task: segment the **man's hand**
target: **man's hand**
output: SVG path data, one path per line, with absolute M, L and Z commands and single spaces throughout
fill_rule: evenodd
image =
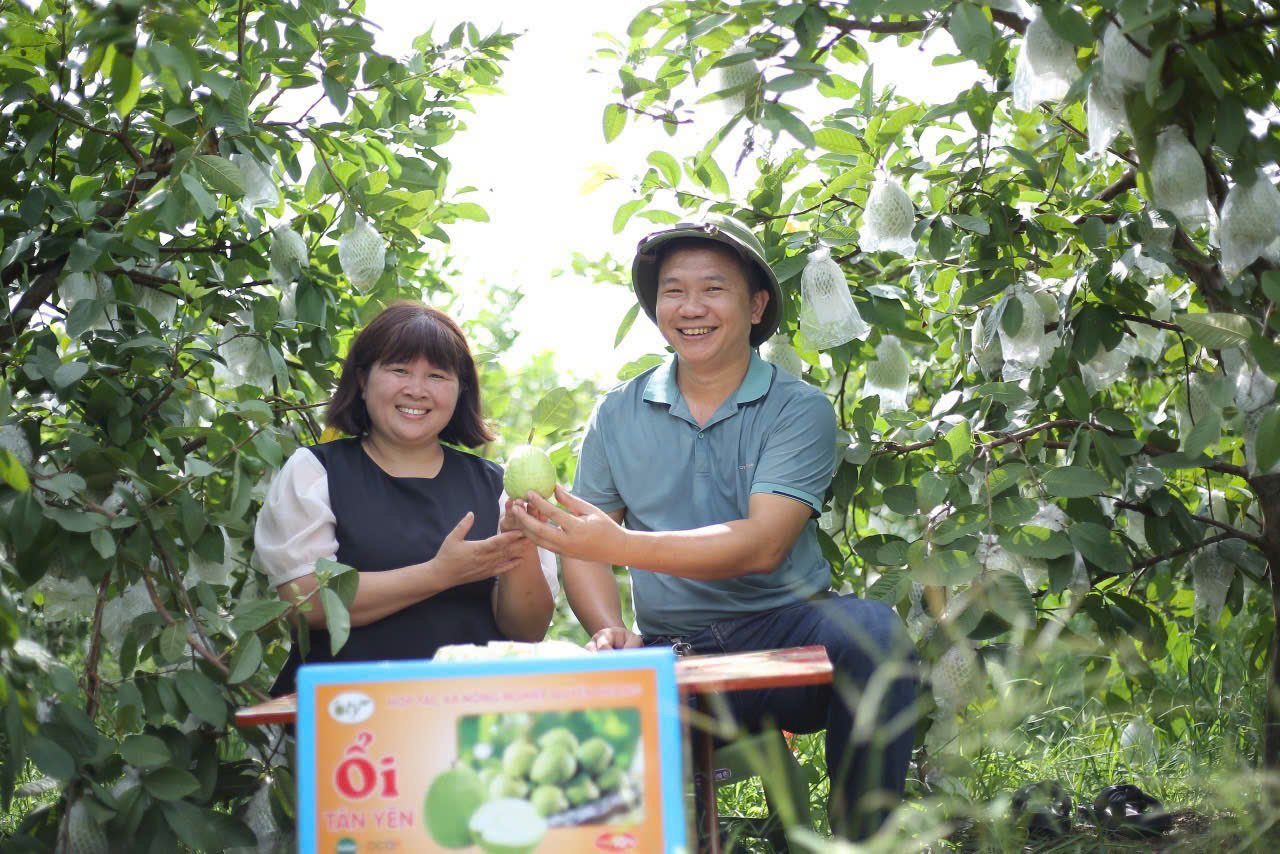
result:
M 589 651 L 599 651 L 632 648 L 637 648 L 643 645 L 641 636 L 631 632 L 623 627 L 613 626 L 601 630 L 595 633 L 591 639 L 584 647 Z
M 524 534 L 540 546 L 567 557 L 622 566 L 629 562 L 625 553 L 628 532 L 606 513 L 588 502 L 573 495 L 557 484 L 554 494 L 564 508 L 558 507 L 531 490 L 527 495 L 527 509 L 517 504 L 512 509 L 512 513 Z M 538 520 L 540 514 L 546 521 Z

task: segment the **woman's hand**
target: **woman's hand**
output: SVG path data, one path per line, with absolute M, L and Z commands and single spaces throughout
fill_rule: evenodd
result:
M 469 511 L 443 541 L 436 556 L 426 563 L 438 580 L 442 589 L 482 580 L 504 574 L 519 566 L 534 546 L 523 534 L 513 530 L 505 530 L 488 539 L 473 541 L 464 538 L 474 524 L 475 514 Z

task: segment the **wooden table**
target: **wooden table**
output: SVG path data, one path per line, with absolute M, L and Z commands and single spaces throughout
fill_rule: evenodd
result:
M 824 646 L 809 646 L 756 652 L 681 657 L 675 662 L 676 679 L 679 690 L 690 698 L 696 711 L 709 715 L 709 698 L 715 694 L 737 691 L 824 684 L 832 682 L 832 666 Z M 690 726 L 695 777 L 695 798 L 703 804 L 704 831 L 711 854 L 719 854 L 719 824 L 713 763 L 714 735 L 710 727 Z M 288 695 L 238 710 L 234 717 L 235 723 L 242 727 L 294 723 L 297 712 L 296 695 Z

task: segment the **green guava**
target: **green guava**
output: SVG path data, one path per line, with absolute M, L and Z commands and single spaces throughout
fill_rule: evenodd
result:
M 546 820 L 530 802 L 519 798 L 500 798 L 484 804 L 470 817 L 469 828 L 475 843 L 487 854 L 531 854 L 543 840 L 548 827 Z
M 502 762 L 503 772 L 507 775 L 513 777 L 523 777 L 527 776 L 538 754 L 537 748 L 530 742 L 521 740 L 512 743 L 503 751 Z
M 557 479 L 556 468 L 545 452 L 531 445 L 521 445 L 513 450 L 507 460 L 503 481 L 508 497 L 515 499 L 523 499 L 529 491 L 533 491 L 549 499 L 553 494 Z
M 553 785 L 541 785 L 534 789 L 530 796 L 530 803 L 541 816 L 548 816 L 568 809 L 570 805 L 564 792 L 560 787 Z
M 613 750 L 610 744 L 601 737 L 596 736 L 585 741 L 577 748 L 576 757 L 580 766 L 593 775 L 601 773 L 609 766 L 613 756 Z
M 597 777 L 594 782 L 602 792 L 609 792 L 619 789 L 623 783 L 623 775 L 620 769 L 616 768 L 608 768 Z
M 429 833 L 437 844 L 450 849 L 464 848 L 473 843 L 469 824 L 472 816 L 488 797 L 488 793 L 477 772 L 467 766 L 461 765 L 447 770 L 436 776 L 428 788 L 424 803 L 424 823 Z
M 572 753 L 578 749 L 578 742 L 572 731 L 564 727 L 557 727 L 546 731 L 539 736 L 537 740 L 539 746 L 545 749 L 554 746 L 560 746 Z
M 600 790 L 586 773 L 580 773 L 565 787 L 565 795 L 571 805 L 576 806 L 595 800 L 600 797 Z
M 529 784 L 521 778 L 504 775 L 494 777 L 488 788 L 489 796 L 493 798 L 522 798 L 527 796 L 529 792 Z
M 573 777 L 576 770 L 576 761 L 571 753 L 561 745 L 553 744 L 540 752 L 532 764 L 529 774 L 530 779 L 536 784 L 558 784 L 566 782 Z

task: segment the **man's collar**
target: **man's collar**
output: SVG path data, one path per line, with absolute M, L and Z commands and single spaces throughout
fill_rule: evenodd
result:
M 678 387 L 676 375 L 677 356 L 673 354 L 653 371 L 646 383 L 643 395 L 644 400 L 671 406 L 682 397 Z M 740 405 L 760 399 L 767 393 L 773 378 L 773 367 L 760 357 L 756 351 L 752 349 L 747 372 L 733 396 L 735 404 Z

